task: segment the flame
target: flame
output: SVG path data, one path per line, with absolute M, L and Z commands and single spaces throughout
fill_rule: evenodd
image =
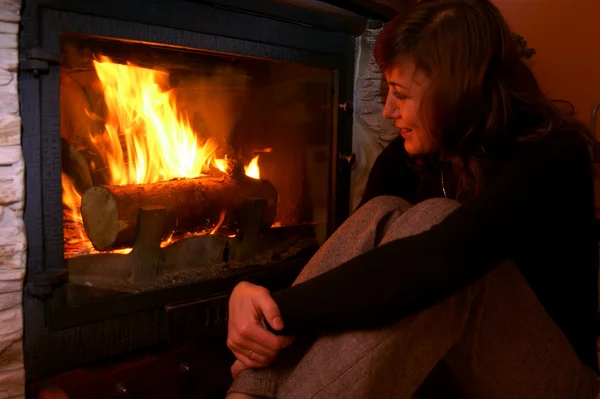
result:
M 215 159 L 214 162 L 215 167 L 225 173 L 230 173 L 231 167 L 231 166 L 228 161 L 229 160 L 223 159 Z
M 72 181 L 65 173 L 61 173 L 61 179 L 63 190 L 63 217 L 65 220 L 69 220 L 73 222 L 74 232 L 70 238 L 71 241 L 85 241 L 87 238 L 84 232 L 80 207 L 81 209 L 81 197 L 76 190 Z
M 226 210 L 224 207 L 221 211 L 219 220 L 215 227 L 211 230 L 210 235 L 213 235 L 221 226 L 222 225 L 226 215 Z
M 206 129 L 201 134 L 193 129 L 187 116 L 178 109 L 175 89 L 170 87 L 168 72 L 127 64 L 119 64 L 104 56 L 98 56 L 93 65 L 102 87 L 105 107 L 104 117 L 100 117 L 91 110 L 83 109 L 90 119 L 104 121 L 104 131 L 100 134 L 90 135 L 94 153 L 100 157 L 102 164 L 89 163 L 92 171 L 102 174 L 106 182 L 111 185 L 144 184 L 179 178 L 191 178 L 208 174 L 211 168 L 216 168 L 228 174 L 232 173 L 232 159 L 218 159 L 215 154 L 219 143 L 224 143 L 233 126 L 234 104 L 230 97 L 217 95 L 226 84 L 231 84 L 233 77 L 240 78 L 231 71 L 225 71 L 219 76 L 199 79 L 198 90 L 191 92 L 198 96 L 201 103 L 196 111 L 200 113 Z M 68 176 L 63 175 L 62 179 L 65 219 L 70 219 L 80 226 L 79 236 L 86 240 L 80 211 L 81 199 Z M 245 169 L 248 176 L 259 179 L 258 155 Z M 219 228 L 226 214 L 222 213 L 221 219 L 212 232 Z M 171 243 L 175 238 L 169 237 L 161 246 Z M 244 84 L 237 82 L 237 87 L 244 88 Z
M 106 107 L 105 132 L 92 138 L 93 143 L 104 157 L 110 178 L 110 184 L 151 183 L 175 178 L 198 177 L 207 171 L 218 144 L 213 139 L 201 140 L 191 127 L 187 118 L 179 113 L 172 90 L 164 87 L 170 75 L 165 72 L 136 66 L 113 63 L 108 57 L 100 56 L 98 60 L 93 61 L 95 71 L 102 85 Z
M 258 164 L 258 160 L 259 156 L 257 154 L 245 168 L 245 174 L 250 177 L 257 179 L 261 178 L 260 177 L 260 173 Z
M 81 197 L 76 190 L 72 181 L 65 173 L 61 173 L 61 179 L 63 190 L 63 200 L 64 212 L 64 216 L 70 220 L 77 222 L 82 222 L 81 211 L 80 213 L 81 201 Z

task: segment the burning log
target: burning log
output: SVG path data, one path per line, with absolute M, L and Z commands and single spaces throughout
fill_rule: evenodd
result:
M 73 181 L 76 191 L 80 194 L 84 193 L 88 188 L 92 187 L 92 177 L 87 163 L 81 154 L 65 139 L 61 137 L 61 153 L 62 171 Z
M 233 178 L 224 174 L 221 178 L 205 177 L 168 181 L 148 184 L 115 186 L 95 186 L 88 189 L 83 195 L 81 209 L 84 227 L 88 237 L 97 250 L 106 250 L 133 245 L 137 237 L 138 216 L 140 208 L 162 206 L 166 209 L 162 238 L 167 237 L 172 231 L 194 231 L 210 227 L 218 221 L 223 210 L 226 210 L 225 225 L 236 221 L 240 211 L 249 200 L 257 198 L 266 198 L 266 205 L 262 218 L 262 226 L 267 227 L 271 226 L 275 218 L 278 196 L 276 189 L 268 180 L 254 179 L 241 175 L 235 174 Z

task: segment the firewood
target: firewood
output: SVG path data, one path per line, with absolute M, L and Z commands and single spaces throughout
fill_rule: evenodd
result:
M 173 232 L 196 231 L 214 226 L 219 219 L 223 210 L 226 211 L 224 224 L 228 225 L 236 221 L 243 206 L 251 199 L 262 198 L 267 200 L 261 226 L 270 227 L 274 221 L 277 206 L 278 196 L 276 189 L 269 181 L 262 179 L 254 179 L 244 176 L 231 177 L 226 174 L 218 178 L 208 176 L 188 179 L 182 179 L 148 184 L 116 186 L 95 186 L 88 189 L 83 195 L 81 208 L 84 227 L 88 237 L 97 250 L 104 250 L 132 246 L 135 241 L 139 210 L 144 207 L 163 206 L 166 210 L 165 220 L 162 235 L 163 239 Z
M 61 153 L 62 171 L 66 173 L 73 182 L 75 188 L 80 195 L 92 186 L 92 179 L 89 167 L 86 161 L 83 157 L 65 138 L 61 138 Z

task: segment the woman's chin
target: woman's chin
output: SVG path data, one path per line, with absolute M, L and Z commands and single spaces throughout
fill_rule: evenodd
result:
M 408 154 L 412 156 L 416 156 L 423 155 L 423 154 L 419 147 L 414 145 L 415 144 L 408 141 L 405 141 L 404 146 L 405 149 Z

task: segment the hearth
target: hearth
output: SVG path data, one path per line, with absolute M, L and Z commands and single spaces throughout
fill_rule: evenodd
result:
M 254 11 L 242 2 L 147 1 L 139 0 L 115 1 L 31 0 L 24 4 L 22 33 L 20 39 L 21 68 L 19 91 L 23 124 L 23 150 L 27 169 L 25 221 L 29 246 L 25 295 L 25 356 L 28 378 L 35 379 L 94 361 L 148 347 L 174 346 L 224 333 L 227 294 L 240 279 L 257 281 L 274 289 L 289 284 L 308 258 L 348 214 L 352 140 L 351 127 L 355 37 L 364 27 L 367 19 L 349 12 L 316 2 L 292 2 L 294 12 L 273 2 L 258 2 Z
M 64 255 L 70 283 L 132 292 L 160 288 L 186 280 L 201 280 L 224 274 L 225 266 L 239 268 L 284 260 L 301 249 L 317 246 L 326 237 L 329 162 L 328 158 L 331 128 L 332 74 L 330 70 L 286 62 L 198 52 L 165 46 L 63 33 L 61 37 L 60 103 Z

